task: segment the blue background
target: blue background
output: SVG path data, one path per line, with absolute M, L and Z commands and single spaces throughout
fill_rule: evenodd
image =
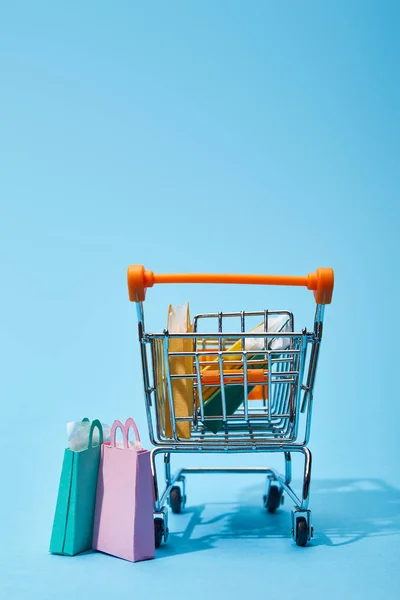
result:
M 398 343 L 399 105 L 399 3 L 387 1 L 287 2 L 254 1 L 152 2 L 37 2 L 2 3 L 0 21 L 1 113 L 0 143 L 1 377 L 1 596 L 16 599 L 88 598 L 88 594 L 138 598 L 169 596 L 238 598 L 244 595 L 323 598 L 399 597 L 400 471 L 398 464 Z M 193 478 L 188 482 L 188 513 L 171 519 L 171 539 L 155 561 L 135 565 L 96 553 L 70 559 L 47 554 L 66 433 L 65 422 L 87 416 L 108 422 L 133 415 L 145 436 L 146 428 L 134 306 L 127 301 L 126 266 L 140 262 L 155 271 L 206 271 L 305 274 L 319 266 L 332 266 L 337 274 L 334 301 L 328 309 L 317 386 L 311 446 L 314 457 L 311 505 L 317 537 L 308 549 L 299 549 L 289 540 L 290 502 L 273 518 L 262 510 L 263 481 L 255 477 Z M 298 326 L 312 324 L 313 296 L 306 290 L 177 286 L 150 290 L 146 304 L 148 330 L 164 329 L 168 304 L 190 301 L 192 312 L 231 309 L 288 308 L 294 310 Z M 264 464 L 266 457 L 242 457 L 242 463 Z M 238 460 L 215 458 L 214 464 L 235 464 Z M 199 464 L 198 456 L 188 458 L 188 464 Z

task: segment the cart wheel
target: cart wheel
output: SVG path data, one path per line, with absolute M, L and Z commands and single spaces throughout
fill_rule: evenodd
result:
M 296 536 L 295 540 L 297 545 L 300 546 L 306 546 L 308 541 L 308 529 L 307 520 L 303 517 L 299 517 L 296 521 Z
M 164 535 L 164 520 L 161 518 L 155 518 L 154 521 L 155 544 L 155 548 L 159 548 L 162 542 Z
M 274 513 L 281 503 L 282 499 L 282 491 L 279 487 L 275 485 L 271 485 L 268 492 L 268 495 L 265 497 L 264 504 L 267 509 L 269 513 Z
M 174 514 L 178 514 L 182 512 L 182 496 L 181 489 L 179 486 L 175 486 L 171 488 L 170 495 L 170 505 L 171 509 Z

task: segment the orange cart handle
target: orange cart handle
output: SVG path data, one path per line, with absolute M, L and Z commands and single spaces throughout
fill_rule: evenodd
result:
M 315 299 L 318 304 L 331 304 L 334 282 L 334 271 L 329 268 L 320 268 L 314 273 L 303 276 L 261 275 L 226 274 L 185 274 L 155 274 L 150 270 L 145 270 L 144 265 L 130 265 L 128 269 L 128 283 L 129 297 L 132 302 L 144 302 L 146 290 L 155 284 L 178 283 L 235 284 L 272 285 L 297 286 L 303 286 L 314 292 Z

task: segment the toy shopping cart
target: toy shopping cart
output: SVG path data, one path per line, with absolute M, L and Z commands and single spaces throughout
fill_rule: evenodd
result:
M 146 407 L 150 438 L 155 447 L 152 452 L 155 495 L 154 519 L 156 547 L 168 538 L 168 503 L 173 513 L 181 513 L 186 503 L 185 475 L 199 473 L 258 473 L 267 475 L 266 492 L 263 499 L 265 508 L 273 514 L 283 501 L 283 491 L 291 498 L 295 506 L 292 512 L 292 536 L 298 546 L 305 546 L 313 534 L 309 504 L 309 494 L 311 475 L 311 454 L 308 448 L 313 402 L 313 391 L 322 333 L 325 305 L 331 302 L 334 280 L 334 272 L 326 267 L 306 276 L 185 274 L 156 274 L 137 264 L 128 268 L 129 299 L 137 304 L 137 310 Z M 314 292 L 316 307 L 313 330 L 295 331 L 293 314 L 286 310 L 266 310 L 200 314 L 194 317 L 192 329 L 185 333 L 149 333 L 145 331 L 143 304 L 147 288 L 166 283 L 243 284 L 303 286 Z M 261 452 L 284 453 L 285 472 L 282 476 L 270 468 L 182 468 L 172 475 L 170 460 L 171 453 L 248 453 Z M 291 453 L 301 453 L 304 458 L 304 471 L 300 498 L 291 487 Z M 157 478 L 156 455 L 164 453 L 165 489 L 160 493 Z M 181 394 L 186 392 L 187 414 L 176 411 L 177 393 Z M 181 368 L 172 368 L 178 359 Z M 177 350 L 176 340 L 183 341 Z

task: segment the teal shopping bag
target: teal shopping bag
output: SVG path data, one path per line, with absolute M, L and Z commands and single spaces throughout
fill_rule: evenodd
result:
M 55 554 L 74 555 L 92 548 L 92 541 L 96 492 L 101 445 L 103 438 L 103 432 L 101 424 L 98 420 L 94 420 L 91 425 L 88 440 L 88 448 L 78 451 L 67 449 L 65 451 L 50 544 L 50 552 Z M 99 432 L 99 444 L 93 447 L 93 432 L 96 427 Z

